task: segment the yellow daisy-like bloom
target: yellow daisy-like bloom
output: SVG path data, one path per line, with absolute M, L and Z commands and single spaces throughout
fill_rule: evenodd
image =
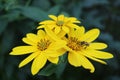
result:
M 40 69 L 46 64 L 47 60 L 53 63 L 57 64 L 59 59 L 58 56 L 60 56 L 61 52 L 60 51 L 60 55 L 59 52 L 57 50 L 61 49 L 61 48 L 64 44 L 65 43 L 59 40 L 57 40 L 57 41 L 50 38 L 43 30 L 39 30 L 37 33 L 37 35 L 32 33 L 28 33 L 25 38 L 22 39 L 24 43 L 25 41 L 25 43 L 29 45 L 24 46 L 20 46 L 13 48 L 12 53 L 11 51 L 10 55 L 19 55 L 30 54 L 29 56 L 22 61 L 19 65 L 19 67 L 22 67 L 27 64 L 31 61 L 33 60 L 32 66 L 31 69 L 32 74 L 34 75 L 39 72 Z
M 99 29 L 93 29 L 85 33 L 85 31 L 84 27 L 80 27 L 79 29 L 73 29 L 69 32 L 71 33 L 68 33 L 68 37 L 66 38 L 65 39 L 67 43 L 66 46 L 66 48 L 68 52 L 68 60 L 70 64 L 76 67 L 81 66 L 82 66 L 86 69 L 90 69 L 90 71 L 92 74 L 95 70 L 94 66 L 92 64 L 88 59 L 88 58 L 101 63 L 106 64 L 106 62 L 100 59 L 108 59 L 113 57 L 113 55 L 107 52 L 101 51 L 100 50 L 104 49 L 108 46 L 105 43 L 93 42 L 99 35 L 100 33 Z
M 57 17 L 53 15 L 49 15 L 49 17 L 53 20 L 46 20 L 39 23 L 40 24 L 42 25 L 38 27 L 38 29 L 43 28 L 46 26 L 44 25 L 48 25 L 50 29 L 54 31 L 56 35 L 57 34 L 60 32 L 61 32 L 61 30 L 67 33 L 69 32 L 70 28 L 78 28 L 79 26 L 73 23 L 80 23 L 80 21 L 79 21 L 74 17 L 65 17 L 64 15 L 60 15 Z

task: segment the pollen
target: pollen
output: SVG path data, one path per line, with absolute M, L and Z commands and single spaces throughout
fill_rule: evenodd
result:
M 41 39 L 40 42 L 37 43 L 37 46 L 40 51 L 42 51 L 46 50 L 51 43 L 50 40 L 45 39 Z
M 78 38 L 74 37 L 70 37 L 68 40 L 68 42 L 67 46 L 73 50 L 78 51 L 80 51 L 82 49 L 86 49 L 89 45 L 90 44 L 84 41 L 79 41 Z
M 70 37 L 68 40 L 68 42 L 67 46 L 73 50 L 78 51 L 82 50 L 81 49 L 81 45 L 79 45 L 80 41 L 78 41 L 78 39 L 74 37 Z
M 57 21 L 56 25 L 61 26 L 63 26 L 64 22 L 65 21 Z

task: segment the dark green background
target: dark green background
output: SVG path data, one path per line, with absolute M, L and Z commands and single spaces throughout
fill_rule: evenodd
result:
M 120 80 L 120 0 L 0 0 L 0 80 Z M 110 52 L 114 55 L 114 59 L 106 60 L 108 64 L 109 65 L 104 65 L 91 60 L 90 60 L 94 65 L 96 69 L 96 71 L 92 74 L 87 70 L 83 69 L 82 67 L 76 68 L 72 66 L 65 62 L 64 61 L 64 57 L 61 58 L 62 64 L 61 62 L 59 66 L 53 65 L 48 65 L 46 69 L 45 67 L 39 74 L 43 75 L 42 76 L 38 75 L 32 76 L 30 70 L 31 63 L 20 69 L 17 67 L 21 60 L 22 60 L 27 56 L 10 56 L 9 54 L 13 47 L 21 45 L 25 45 L 24 44 L 21 40 L 26 34 L 26 33 L 31 32 L 35 33 L 37 32 L 36 28 L 37 28 L 39 22 L 48 19 L 48 14 L 52 14 L 56 15 L 63 14 L 67 16 L 73 16 L 77 18 L 82 22 L 80 25 L 84 25 L 86 28 L 86 30 L 89 30 L 93 28 L 99 28 L 101 31 L 100 37 L 96 40 L 99 41 L 104 42 L 108 44 L 110 46 L 105 50 L 109 52 Z

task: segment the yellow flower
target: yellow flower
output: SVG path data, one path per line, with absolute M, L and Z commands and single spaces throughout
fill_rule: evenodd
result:
M 46 20 L 39 23 L 39 24 L 43 24 L 37 28 L 39 29 L 40 28 L 44 28 L 46 24 L 47 25 L 48 25 L 51 30 L 52 30 L 57 34 L 62 31 L 66 32 L 67 34 L 69 32 L 70 28 L 76 28 L 80 27 L 73 23 L 80 23 L 80 21 L 79 21 L 74 17 L 65 17 L 64 15 L 60 15 L 57 17 L 53 15 L 49 15 L 49 17 L 53 20 Z
M 68 37 L 63 40 L 66 40 L 67 43 L 65 48 L 67 49 L 68 53 L 68 60 L 70 64 L 76 67 L 81 66 L 82 66 L 86 69 L 90 69 L 90 71 L 92 74 L 95 70 L 94 66 L 92 64 L 88 59 L 88 58 L 101 63 L 106 64 L 106 62 L 100 59 L 108 59 L 113 57 L 113 55 L 107 52 L 101 51 L 100 50 L 104 49 L 108 46 L 105 43 L 93 42 L 99 35 L 100 33 L 99 29 L 93 29 L 85 33 L 85 31 L 84 27 L 80 27 L 79 29 L 73 29 L 69 32 L 71 33 L 68 33 Z
M 20 46 L 13 48 L 12 53 L 11 51 L 10 55 L 19 55 L 30 54 L 29 56 L 22 61 L 19 65 L 19 67 L 22 67 L 27 64 L 31 61 L 33 60 L 32 67 L 31 66 L 31 71 L 33 75 L 37 74 L 42 67 L 46 64 L 47 60 L 53 63 L 57 64 L 59 59 L 58 57 L 62 54 L 61 53 L 60 51 L 60 55 L 58 51 L 60 48 L 61 50 L 61 48 L 64 44 L 65 43 L 59 40 L 54 40 L 50 38 L 47 34 L 47 33 L 42 30 L 39 30 L 37 33 L 37 35 L 32 33 L 28 33 L 25 38 L 22 39 L 24 43 L 25 41 L 25 43 L 29 45 L 24 46 Z

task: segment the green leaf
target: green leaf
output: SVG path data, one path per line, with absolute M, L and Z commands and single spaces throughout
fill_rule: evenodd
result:
M 57 5 L 53 7 L 48 11 L 48 15 L 49 14 L 57 15 L 60 11 L 61 6 L 59 5 Z
M 96 5 L 102 5 L 110 3 L 107 1 L 109 0 L 84 0 L 84 3 L 83 3 L 85 7 L 90 7 Z
M 13 42 L 14 38 L 15 33 L 14 35 L 14 30 L 8 29 L 3 33 L 3 36 L 0 44 L 1 48 L 0 47 L 1 51 L 0 49 L 1 52 L 0 53 L 3 54 L 4 54 L 10 50 L 12 45 L 13 45 L 14 41 Z
M 60 60 L 58 65 L 57 66 L 55 73 L 58 79 L 60 78 L 65 69 L 67 62 L 67 54 L 65 53 L 64 55 L 60 57 Z
M 47 19 L 48 19 L 48 14 L 44 11 L 39 8 L 35 7 L 19 7 L 19 9 L 20 9 L 22 14 L 26 17 L 27 17 L 36 21 L 41 21 Z
M 0 18 L 0 34 L 6 29 L 8 22 L 6 19 Z
M 48 76 L 52 75 L 55 71 L 57 67 L 57 65 L 50 63 L 52 64 L 50 64 L 41 70 L 38 74 L 39 75 Z
M 32 5 L 43 9 L 44 10 L 49 10 L 49 9 L 51 5 L 50 0 L 33 0 L 32 3 Z M 44 7 L 43 8 L 43 6 L 44 6 Z
M 9 22 L 11 22 L 15 20 L 19 19 L 20 12 L 15 10 L 11 11 L 8 13 L 2 16 L 2 18 L 4 18 Z

